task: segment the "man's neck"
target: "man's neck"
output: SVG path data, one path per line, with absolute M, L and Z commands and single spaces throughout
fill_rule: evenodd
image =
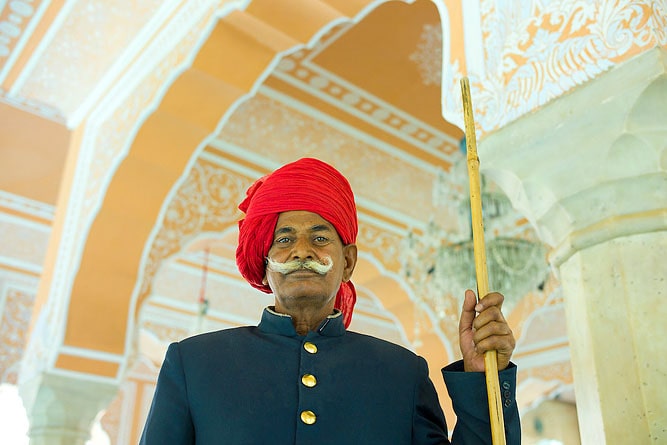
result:
M 292 318 L 292 322 L 296 331 L 300 335 L 306 335 L 308 332 L 317 330 L 325 319 L 334 313 L 333 308 L 321 308 L 317 310 L 310 308 L 300 308 L 297 310 L 287 310 L 276 305 L 273 309 L 279 313 L 288 315 Z

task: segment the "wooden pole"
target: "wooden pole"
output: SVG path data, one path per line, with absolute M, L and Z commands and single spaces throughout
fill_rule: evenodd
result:
M 461 80 L 466 142 L 467 162 L 468 167 L 474 253 L 478 298 L 484 297 L 489 291 L 482 213 L 481 190 L 479 168 L 479 160 L 477 152 L 475 126 L 468 78 L 464 76 Z M 489 408 L 492 438 L 493 445 L 505 445 L 504 421 L 499 381 L 497 358 L 497 351 L 493 350 L 484 354 L 485 371 Z

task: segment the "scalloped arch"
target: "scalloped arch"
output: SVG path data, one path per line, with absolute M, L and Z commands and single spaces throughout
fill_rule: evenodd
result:
M 156 233 L 156 226 L 163 218 L 170 199 L 210 137 L 216 133 L 227 118 L 244 98 L 252 95 L 283 54 L 313 43 L 330 28 L 341 21 L 357 21 L 387 0 L 364 1 L 333 0 L 327 1 L 293 0 L 277 3 L 270 0 L 254 0 L 243 10 L 233 10 L 219 19 L 189 67 L 168 86 L 160 104 L 139 129 L 126 157 L 119 166 L 110 184 L 98 214 L 91 226 L 78 273 L 73 283 L 63 344 L 70 351 L 77 349 L 101 352 L 98 359 L 86 359 L 60 353 L 54 366 L 59 369 L 101 375 L 115 379 L 121 378 L 131 351 L 137 309 L 149 293 L 150 279 L 163 258 L 152 258 L 157 263 L 144 267 Z M 446 11 L 443 1 L 435 1 L 439 11 Z M 106 365 L 102 373 L 97 372 L 101 363 Z

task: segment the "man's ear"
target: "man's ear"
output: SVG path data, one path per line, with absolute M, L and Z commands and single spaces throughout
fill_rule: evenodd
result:
M 357 248 L 356 244 L 348 244 L 343 247 L 343 253 L 345 262 L 345 266 L 343 272 L 342 281 L 345 282 L 350 281 L 352 274 L 357 262 Z

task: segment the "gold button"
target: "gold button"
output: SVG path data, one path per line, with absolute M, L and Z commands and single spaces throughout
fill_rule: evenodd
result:
M 310 342 L 305 342 L 303 346 L 306 351 L 312 354 L 313 354 L 317 353 L 317 349 L 316 345 Z
M 303 384 L 307 387 L 311 388 L 315 386 L 316 386 L 317 382 L 316 377 L 310 374 L 304 374 L 301 380 Z
M 315 423 L 317 419 L 316 414 L 309 410 L 304 410 L 306 411 L 302 411 L 300 417 L 303 423 L 308 424 L 306 425 L 311 425 Z

